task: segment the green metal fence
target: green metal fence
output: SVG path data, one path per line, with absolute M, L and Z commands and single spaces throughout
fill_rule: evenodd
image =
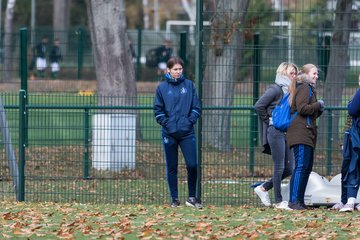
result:
M 8 128 L 2 128 L 2 134 L 8 130 L 11 138 L 2 138 L 0 145 L 1 163 L 0 172 L 0 200 L 50 201 L 67 202 L 123 203 L 162 204 L 169 202 L 168 191 L 165 176 L 165 164 L 160 137 L 160 128 L 155 122 L 152 110 L 154 89 L 158 83 L 155 69 L 146 67 L 146 52 L 160 43 L 166 36 L 166 32 L 155 33 L 138 30 L 128 31 L 135 50 L 134 66 L 139 80 L 147 80 L 143 91 L 138 91 L 138 106 L 98 106 L 100 96 L 90 93 L 87 97 L 76 91 L 64 93 L 58 81 L 43 79 L 28 80 L 25 73 L 19 69 L 20 61 L 15 57 L 13 76 L 16 88 L 10 91 L 6 82 L 0 84 L 3 89 L 1 97 Z M 260 21 L 259 26 L 247 25 L 239 27 L 245 35 L 242 46 L 235 42 L 226 42 L 216 53 L 227 51 L 228 56 L 237 51 L 241 51 L 243 62 L 228 58 L 213 62 L 212 55 L 214 48 L 212 35 L 214 30 L 205 23 L 217 14 L 232 12 L 224 7 L 223 12 L 208 8 L 203 10 L 198 6 L 197 34 L 171 33 L 174 50 L 178 56 L 186 56 L 188 76 L 194 80 L 203 103 L 203 115 L 198 124 L 197 141 L 201 166 L 201 180 L 199 191 L 205 204 L 225 205 L 260 204 L 250 187 L 253 183 L 267 179 L 272 173 L 272 161 L 270 157 L 261 153 L 259 143 L 257 117 L 252 105 L 274 80 L 276 68 L 281 61 L 292 61 L 300 66 L 309 62 L 317 64 L 322 71 L 317 90 L 318 97 L 323 98 L 326 84 L 324 80 L 326 69 L 334 67 L 346 69 L 345 86 L 339 96 L 342 104 L 334 106 L 327 105 L 324 113 L 319 120 L 319 133 L 313 170 L 323 176 L 332 177 L 339 173 L 342 159 L 340 144 L 346 115 L 346 104 L 357 88 L 357 77 L 360 71 L 360 49 L 358 29 L 351 29 L 349 52 L 349 61 L 328 67 L 329 48 L 328 35 L 333 29 L 320 27 L 312 22 L 309 16 L 322 16 L 321 6 L 297 9 L 288 9 L 285 15 L 287 25 L 278 26 L 279 19 L 273 16 L 274 12 L 267 12 L 271 19 L 254 17 L 254 22 Z M 68 77 L 61 80 L 61 84 L 70 85 L 70 79 L 93 80 L 91 45 L 87 43 L 81 48 L 82 41 L 89 41 L 88 31 L 78 29 L 69 33 L 68 52 L 66 56 L 69 60 L 63 67 Z M 184 200 L 187 194 L 185 165 L 180 157 L 179 173 L 180 199 Z M 9 146 L 13 146 L 18 172 L 11 169 Z M 20 34 L 15 34 L 14 47 L 16 56 L 20 55 Z M 249 15 L 263 13 L 251 3 Z M 31 60 L 31 43 L 26 43 L 27 61 Z M 224 37 L 229 29 L 224 25 L 218 25 Z M 192 37 L 199 44 L 193 46 L 190 41 Z M 232 76 L 227 74 L 232 68 L 236 69 Z M 19 180 L 14 190 L 14 178 Z M 109 114 L 102 114 L 105 107 Z M 297 16 L 298 12 L 302 14 L 301 20 Z M 41 90 L 47 84 L 47 91 Z M 84 84 L 80 89 L 88 89 Z M 232 14 L 242 15 L 241 11 Z M 326 104 L 331 99 L 324 99 Z

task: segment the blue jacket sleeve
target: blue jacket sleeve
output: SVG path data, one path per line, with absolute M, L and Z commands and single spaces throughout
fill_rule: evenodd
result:
M 349 102 L 348 107 L 348 112 L 350 116 L 355 117 L 359 117 L 360 115 L 360 87 L 355 94 L 352 100 Z
M 167 120 L 168 122 L 168 117 L 165 111 L 165 105 L 164 100 L 161 93 L 159 86 L 156 91 L 154 102 L 154 115 L 157 122 L 158 123 L 162 126 L 166 126 Z
M 192 90 L 192 97 L 191 110 L 188 117 L 189 121 L 193 124 L 195 124 L 197 120 L 201 115 L 201 105 L 198 97 L 196 91 L 195 87 L 193 87 Z

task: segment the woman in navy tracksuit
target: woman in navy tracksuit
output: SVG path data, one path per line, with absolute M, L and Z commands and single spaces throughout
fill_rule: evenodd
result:
M 347 201 L 345 205 L 340 207 L 339 211 L 344 212 L 351 212 L 355 210 L 360 210 L 360 204 L 356 204 L 356 199 L 358 194 L 360 179 L 360 163 L 359 152 L 360 136 L 359 132 L 360 124 L 360 88 L 359 88 L 348 105 L 348 113 L 352 120 L 352 125 L 348 133 L 349 142 L 350 146 L 350 154 L 346 154 L 350 159 L 343 158 L 342 171 L 342 198 L 347 197 Z M 359 86 L 360 84 L 360 74 L 359 76 Z
M 164 82 L 160 83 L 156 90 L 154 102 L 154 112 L 156 121 L 162 126 L 162 141 L 164 148 L 166 163 L 166 167 L 167 179 L 170 191 L 171 201 L 171 207 L 177 207 L 180 203 L 178 197 L 178 145 L 181 149 L 185 160 L 187 170 L 188 192 L 188 198 L 186 205 L 198 208 L 202 208 L 200 200 L 195 197 L 196 192 L 197 172 L 196 145 L 194 125 L 201 114 L 201 109 L 200 102 L 197 96 L 193 82 L 184 78 L 183 73 L 184 62 L 179 57 L 171 57 L 167 63 L 167 71 Z

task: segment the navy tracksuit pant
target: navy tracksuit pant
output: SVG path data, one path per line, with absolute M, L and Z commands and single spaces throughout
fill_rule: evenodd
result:
M 290 182 L 290 203 L 304 203 L 304 197 L 306 188 L 311 171 L 313 166 L 314 150 L 312 146 L 301 144 L 293 146 L 293 150 L 295 158 L 295 166 Z
M 164 151 L 166 160 L 166 175 L 170 191 L 171 198 L 178 198 L 178 151 L 179 145 L 182 151 L 185 161 L 187 170 L 188 192 L 188 197 L 195 197 L 196 192 L 197 172 L 197 162 L 196 141 L 194 132 L 186 135 L 179 135 L 173 134 L 169 135 L 163 132 L 162 135 L 162 142 L 164 147 Z
M 352 185 L 348 186 L 344 183 L 344 179 L 348 172 L 351 163 L 352 157 L 352 151 L 353 151 L 352 147 L 351 136 L 349 132 L 345 132 L 344 136 L 343 153 L 343 158 L 341 172 L 341 202 L 346 205 L 348 198 L 354 197 L 352 198 L 357 198 L 358 190 L 359 190 L 359 186 L 358 183 L 355 187 Z M 360 161 L 357 163 L 360 164 Z

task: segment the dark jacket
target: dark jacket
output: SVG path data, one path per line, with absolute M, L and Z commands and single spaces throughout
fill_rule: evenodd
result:
M 201 116 L 201 109 L 200 102 L 197 96 L 195 87 L 193 82 L 183 77 L 176 79 L 171 78 L 170 74 L 166 74 L 164 82 L 160 83 L 156 90 L 156 93 L 154 101 L 154 113 L 156 121 L 163 127 L 164 133 L 185 135 L 194 132 L 194 125 L 199 117 Z
M 35 53 L 36 57 L 41 58 L 45 58 L 46 56 L 47 49 L 47 45 L 48 44 L 42 42 L 38 43 L 35 47 Z
M 260 119 L 260 131 L 261 143 L 263 147 L 263 151 L 262 152 L 267 154 L 271 154 L 270 146 L 269 145 L 267 139 L 267 130 L 269 126 L 270 122 L 270 117 L 272 116 L 272 112 L 276 105 L 281 101 L 283 94 L 283 92 L 280 86 L 276 84 L 273 84 L 268 87 L 264 93 L 255 104 L 255 111 L 257 112 Z
M 351 101 L 349 102 L 348 107 L 348 112 L 351 117 L 356 118 L 360 117 L 360 87 L 356 92 Z
M 295 95 L 292 104 L 291 108 L 291 112 L 294 113 L 297 111 L 298 113 L 294 119 L 291 123 L 287 131 L 286 135 L 289 146 L 291 147 L 297 144 L 302 144 L 310 146 L 315 148 L 316 144 L 317 136 L 317 130 L 316 119 L 323 113 L 320 111 L 321 105 L 317 100 L 316 93 L 315 89 L 310 84 L 306 83 L 300 83 L 296 85 Z
M 158 57 L 158 62 L 161 63 L 159 62 L 164 62 L 166 63 L 171 57 L 173 53 L 173 52 L 172 48 L 168 47 L 164 46 L 166 45 L 161 45 L 161 46 L 156 49 L 156 50 Z
M 62 57 L 60 49 L 58 46 L 53 46 L 50 53 L 49 59 L 51 63 L 55 62 L 57 63 L 62 60 Z

